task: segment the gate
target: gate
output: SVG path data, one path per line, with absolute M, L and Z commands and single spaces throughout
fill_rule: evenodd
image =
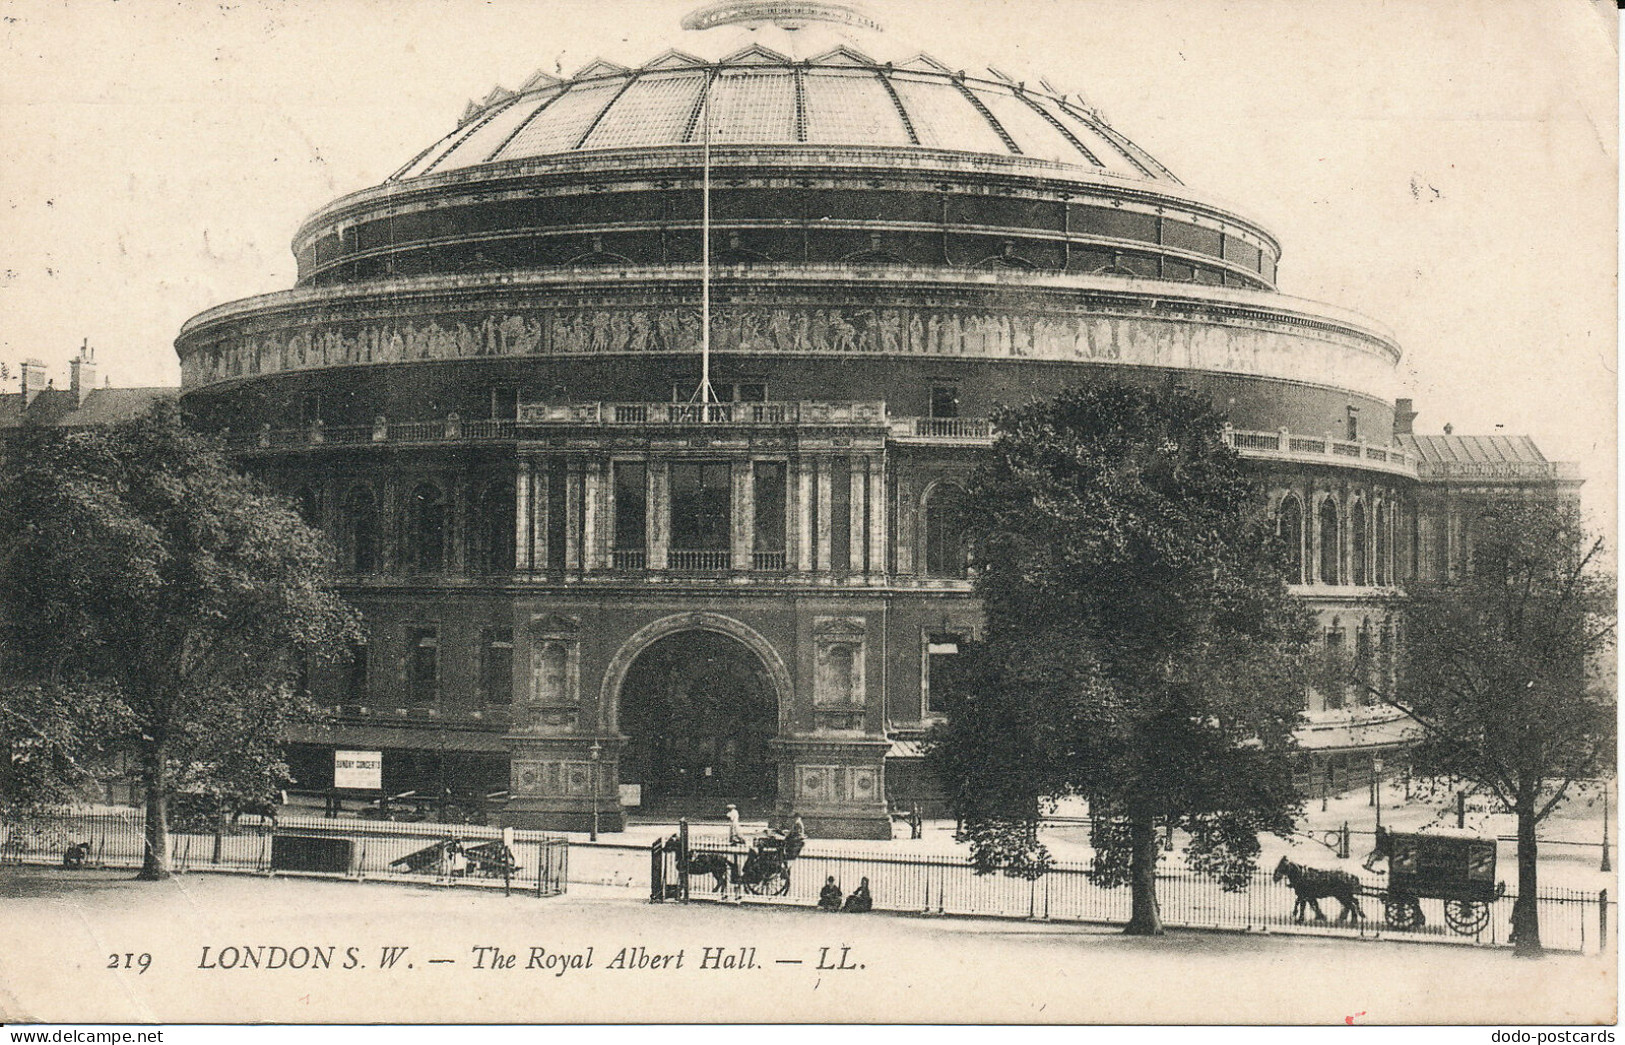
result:
M 686 819 L 679 821 L 679 832 L 668 838 L 658 839 L 651 845 L 650 903 L 659 903 L 668 900 L 677 900 L 686 902 L 689 898 L 688 889 L 688 876 L 681 871 L 688 863 L 688 825 Z

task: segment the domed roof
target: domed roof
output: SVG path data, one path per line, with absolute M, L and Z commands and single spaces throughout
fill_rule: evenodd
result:
M 458 127 L 394 174 L 394 182 L 482 165 L 608 150 L 693 145 L 708 139 L 715 145 L 787 145 L 902 148 L 1027 157 L 1071 165 L 1095 174 L 1175 184 L 1179 180 L 1148 154 L 1108 126 L 1098 112 L 1043 85 L 1036 89 L 996 71 L 973 77 L 922 54 L 902 64 L 881 63 L 845 45 L 807 59 L 797 59 L 755 43 L 714 62 L 672 50 L 635 69 L 597 60 L 564 81 L 538 73 L 515 93 L 497 88 L 481 103 L 471 103 Z

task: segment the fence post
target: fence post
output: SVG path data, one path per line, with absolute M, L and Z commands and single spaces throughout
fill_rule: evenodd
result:
M 651 847 L 650 880 L 650 903 L 663 903 L 665 889 L 663 877 L 664 853 L 665 840 L 657 838 Z
M 690 901 L 689 888 L 689 877 L 686 870 L 689 865 L 689 825 L 686 817 L 679 818 L 679 830 L 677 868 L 680 887 L 680 900 L 685 903 Z
M 1607 948 L 1608 896 L 1608 889 L 1602 889 L 1598 894 L 1599 914 L 1599 931 L 1598 935 L 1599 945 L 1599 954 L 1605 953 Z
M 1342 826 L 1338 856 L 1342 859 L 1348 859 L 1350 856 L 1350 829 L 1348 821 L 1346 819 Z

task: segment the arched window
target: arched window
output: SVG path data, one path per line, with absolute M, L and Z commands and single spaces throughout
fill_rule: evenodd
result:
M 1284 546 L 1284 566 L 1289 583 L 1299 584 L 1303 582 L 1303 517 L 1301 505 L 1296 497 L 1288 496 L 1282 500 L 1277 512 L 1277 534 Z
M 444 558 L 446 515 L 444 497 L 439 487 L 429 483 L 421 483 L 412 490 L 408 499 L 404 539 L 403 557 L 409 566 L 418 570 L 429 571 L 441 569 Z
M 306 485 L 298 488 L 293 495 L 293 502 L 296 509 L 305 523 L 314 528 L 321 528 L 321 493 L 319 488 Z
M 368 487 L 359 485 L 352 488 L 347 495 L 344 508 L 344 541 L 347 560 L 354 573 L 366 573 L 376 570 L 379 566 L 378 545 L 378 511 L 376 499 Z
M 473 501 L 473 510 L 465 531 L 468 569 L 476 573 L 504 573 L 514 569 L 515 499 L 514 487 L 510 483 L 499 482 L 488 485 Z
M 937 486 L 929 493 L 925 507 L 926 526 L 925 571 L 928 577 L 965 577 L 967 572 L 967 560 L 963 516 L 963 491 L 951 484 L 944 483 Z
M 1321 501 L 1318 516 L 1319 559 L 1318 581 L 1323 584 L 1340 584 L 1340 534 L 1337 504 L 1330 496 Z
M 1387 503 L 1379 503 L 1376 512 L 1376 550 L 1375 583 L 1380 585 L 1393 584 L 1391 525 L 1391 513 Z
M 1363 586 L 1369 584 L 1368 551 L 1368 533 L 1367 512 L 1364 502 L 1356 500 L 1351 509 L 1351 561 L 1350 580 L 1352 584 Z

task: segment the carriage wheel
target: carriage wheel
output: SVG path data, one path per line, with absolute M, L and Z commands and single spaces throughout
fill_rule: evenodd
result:
M 1457 900 L 1447 900 L 1444 907 L 1446 921 L 1450 928 L 1458 934 L 1466 936 L 1476 935 L 1486 928 L 1490 919 L 1490 909 L 1488 904 L 1479 901 Z
M 788 892 L 790 881 L 787 869 L 778 867 L 765 874 L 759 881 L 746 883 L 747 889 L 754 895 L 782 896 Z
M 1422 919 L 1418 902 L 1412 899 L 1390 899 L 1385 902 L 1386 920 L 1391 927 L 1402 931 L 1414 929 L 1421 923 Z

